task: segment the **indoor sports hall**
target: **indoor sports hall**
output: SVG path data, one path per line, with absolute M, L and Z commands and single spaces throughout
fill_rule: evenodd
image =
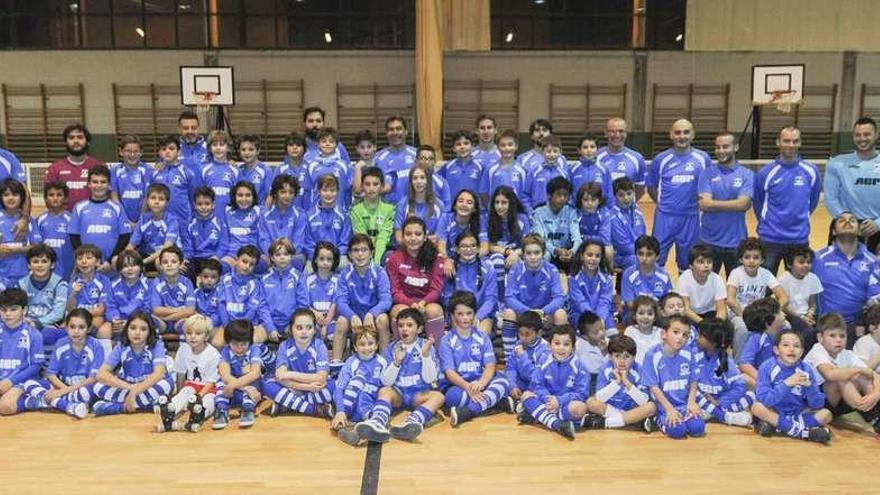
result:
M 867 0 L 0 0 L 0 404 L 0 484 L 6 493 L 566 494 L 597 491 L 669 493 L 873 493 L 880 423 L 880 310 L 880 200 L 877 120 L 880 109 L 880 9 Z M 760 239 L 763 261 L 776 256 L 759 295 L 741 304 L 743 288 L 729 281 L 746 257 L 736 249 L 748 238 Z M 574 297 L 592 241 L 609 296 L 605 314 Z M 699 258 L 735 263 L 705 275 L 722 284 L 704 313 L 680 279 L 694 277 Z M 639 300 L 647 296 L 657 314 L 647 327 L 658 343 L 634 364 Z M 524 313 L 536 315 L 547 354 L 524 359 Z M 528 248 L 539 245 L 540 271 L 556 273 L 551 285 L 528 286 L 513 274 L 531 270 Z M 767 299 L 772 307 L 766 330 L 751 327 L 747 304 Z M 618 395 L 651 411 L 634 422 L 608 402 Z M 794 276 L 798 258 L 820 288 L 803 298 Z M 223 247 L 210 253 L 196 224 L 209 216 Z M 432 298 L 404 294 L 413 276 L 428 272 Z M 136 259 L 145 293 L 133 292 L 124 260 Z M 643 282 L 642 248 L 653 256 L 650 269 L 668 288 Z M 193 353 L 199 347 L 217 355 L 210 379 Z M 740 358 L 755 337 L 767 359 L 750 364 Z M 424 387 L 410 394 L 404 373 L 410 358 Z M 467 278 L 466 239 L 477 252 L 474 285 Z M 495 205 L 502 186 L 517 198 L 504 213 Z M 663 313 L 670 291 L 682 302 L 681 316 Z M 344 284 L 365 269 L 377 279 L 364 287 Z M 670 353 L 689 360 L 676 371 L 661 371 Z M 617 368 L 617 354 L 627 354 L 636 384 Z M 311 321 L 305 351 L 298 333 L 303 310 Z M 487 280 L 494 296 L 488 315 L 467 301 L 485 302 Z M 719 399 L 728 388 L 742 394 L 740 409 Z M 598 345 L 589 338 L 587 315 L 603 327 Z M 80 351 L 86 370 L 62 376 Z M 86 350 L 74 343 L 78 318 L 84 322 Z M 777 378 L 793 365 L 805 378 L 795 382 Z M 415 324 L 417 348 L 404 342 L 408 320 Z M 687 321 L 682 342 L 674 345 L 675 320 Z M 560 208 L 574 215 L 569 232 L 559 225 Z M 459 203 L 469 192 L 475 212 L 460 214 Z M 375 311 L 355 309 L 376 290 Z M 55 304 L 54 320 L 29 310 Z M 147 349 L 140 348 L 134 322 L 143 323 Z M 782 343 L 801 345 L 789 363 Z M 780 409 L 787 399 L 800 408 L 790 417 Z M 507 370 L 521 366 L 522 391 Z M 49 263 L 45 282 L 36 265 L 41 256 Z M 211 196 L 211 213 L 202 213 L 198 200 Z M 65 285 L 46 300 L 46 283 Z M 175 284 L 189 288 L 175 306 Z M 87 277 L 80 261 L 97 258 Z M 47 214 L 67 219 L 45 228 Z M 247 290 L 247 297 L 209 295 Z M 97 217 L 118 215 L 107 228 Z M 178 167 L 186 187 L 170 178 Z M 560 306 L 528 301 L 557 298 Z M 706 430 L 684 428 L 698 419 Z

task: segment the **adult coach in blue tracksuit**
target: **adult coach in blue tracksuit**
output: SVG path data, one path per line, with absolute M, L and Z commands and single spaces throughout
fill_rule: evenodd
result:
M 757 234 L 766 246 L 765 268 L 776 274 L 780 262 L 794 247 L 809 247 L 810 215 L 818 205 L 821 188 L 821 179 L 818 168 L 813 164 L 802 159 L 798 152 L 801 145 L 801 133 L 796 127 L 786 127 L 780 130 L 776 141 L 780 153 L 774 161 L 766 165 L 756 174 L 753 204 L 758 221 Z
M 853 152 L 832 157 L 827 164 L 824 179 L 825 203 L 833 219 L 846 211 L 852 212 L 860 221 L 860 230 L 863 241 L 870 252 L 875 253 L 880 242 L 880 156 L 876 148 L 878 136 L 876 123 L 871 117 L 862 117 L 855 122 L 853 129 L 853 141 L 855 149 Z
M 701 150 L 690 147 L 694 136 L 693 124 L 687 120 L 681 119 L 672 124 L 670 131 L 670 138 L 673 143 L 673 147 L 655 156 L 649 169 L 646 181 L 649 194 L 657 205 L 652 232 L 653 236 L 660 242 L 661 251 L 658 261 L 659 266 L 664 266 L 671 246 L 674 242 L 676 249 L 676 262 L 680 272 L 688 269 L 688 252 L 698 239 L 699 222 L 698 199 L 698 182 L 701 174 L 711 162 L 709 155 Z
M 713 263 L 713 269 L 717 274 L 723 264 L 727 275 L 739 265 L 737 248 L 741 240 L 747 237 L 745 213 L 750 207 L 754 188 L 754 173 L 736 160 L 736 153 L 738 149 L 734 135 L 729 132 L 723 132 L 715 137 L 715 153 L 717 161 L 708 167 L 700 176 L 698 183 L 700 218 L 700 240 L 711 248 Z

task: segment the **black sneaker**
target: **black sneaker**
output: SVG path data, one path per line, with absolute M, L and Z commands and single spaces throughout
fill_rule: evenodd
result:
M 335 413 L 335 409 L 332 403 L 328 403 L 324 404 L 320 404 L 315 407 L 314 416 L 322 418 L 327 418 L 332 419 Z
M 390 428 L 390 433 L 393 438 L 406 441 L 413 441 L 423 432 L 424 428 L 420 423 L 412 422 L 407 422 L 401 425 L 392 425 Z
M 652 433 L 658 430 L 659 428 L 656 422 L 655 417 L 646 418 L 643 424 L 643 428 L 646 433 Z
M 523 409 L 516 414 L 517 420 L 519 424 L 524 425 L 531 425 L 537 423 L 533 416 Z
M 162 396 L 157 400 L 157 404 L 154 407 L 154 411 L 157 415 L 158 422 L 157 423 L 157 432 L 169 432 L 173 430 L 173 425 L 175 416 L 174 412 L 170 410 L 167 396 Z
M 349 428 L 342 428 L 337 431 L 337 437 L 343 442 L 349 445 L 354 446 L 358 446 L 360 442 L 361 438 L 354 427 Z
M 185 430 L 194 433 L 198 432 L 200 430 L 205 419 L 205 409 L 200 397 L 195 396 L 190 400 L 189 407 L 190 412 L 189 417 L 184 427 Z
M 570 421 L 560 421 L 557 431 L 561 435 L 570 440 L 575 440 L 575 426 L 574 422 Z
M 512 397 L 508 396 L 498 402 L 503 411 L 509 414 L 514 414 L 516 411 L 516 400 Z
M 456 427 L 460 426 L 461 424 L 470 420 L 477 415 L 467 407 L 459 407 L 458 406 L 450 408 L 450 420 L 451 426 Z
M 831 438 L 831 432 L 829 428 L 822 426 L 820 427 L 815 427 L 809 428 L 807 440 L 814 442 L 821 443 L 824 445 L 829 445 Z
M 580 424 L 581 429 L 605 429 L 605 418 L 602 416 L 596 414 L 588 413 L 581 419 Z
M 754 425 L 754 429 L 756 433 L 763 437 L 771 437 L 775 435 L 775 428 L 768 422 L 758 419 Z

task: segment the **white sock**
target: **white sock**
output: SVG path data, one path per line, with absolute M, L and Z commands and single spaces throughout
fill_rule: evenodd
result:
M 750 413 L 746 411 L 742 411 L 738 412 L 725 412 L 725 421 L 728 425 L 741 426 L 747 426 L 751 425 L 752 421 L 752 417 Z
M 99 344 L 101 345 L 104 350 L 105 358 L 106 359 L 109 357 L 112 351 L 112 340 L 110 339 L 98 339 Z
M 606 428 L 622 428 L 625 424 L 624 419 L 621 411 L 618 409 L 610 405 L 606 405 L 606 410 L 604 416 L 606 419 L 605 424 Z
M 188 408 L 190 397 L 195 396 L 195 391 L 190 387 L 183 387 L 172 399 L 169 405 L 169 409 L 176 414 L 182 412 Z

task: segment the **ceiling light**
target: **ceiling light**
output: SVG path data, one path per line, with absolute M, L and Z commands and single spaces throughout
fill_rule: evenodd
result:
M 141 27 L 137 27 L 135 30 L 138 35 L 142 38 L 146 37 L 145 36 L 145 32 L 143 28 Z
M 680 33 L 676 36 L 675 41 L 677 42 L 681 42 L 683 38 L 683 34 L 681 33 Z
M 515 40 L 515 35 L 514 31 L 511 30 L 506 33 L 504 39 L 505 43 L 511 43 Z
M 333 40 L 332 37 L 330 30 L 325 30 L 324 35 L 324 39 L 327 44 L 332 43 Z

